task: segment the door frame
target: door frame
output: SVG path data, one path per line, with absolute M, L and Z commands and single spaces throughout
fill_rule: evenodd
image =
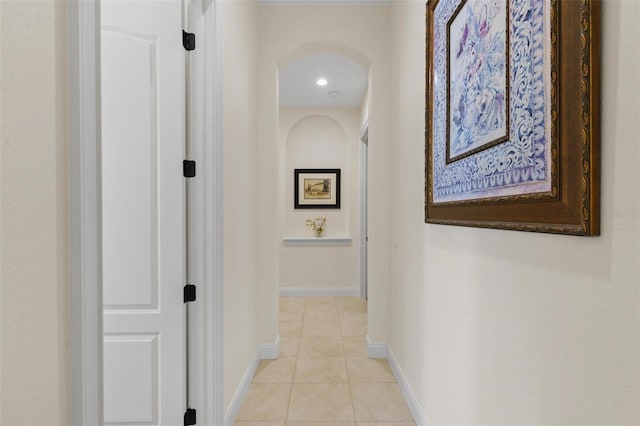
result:
M 74 1 L 68 3 L 68 19 L 69 151 L 68 155 L 69 179 L 69 195 L 70 323 L 71 425 L 103 424 L 102 338 L 102 299 L 100 198 L 101 159 L 100 154 L 100 85 L 99 34 L 97 30 L 99 19 L 98 0 L 90 1 Z
M 368 147 L 369 123 L 367 119 L 360 134 L 360 164 L 361 168 L 360 185 L 361 189 L 360 198 L 360 298 L 364 299 L 368 299 Z
M 101 224 L 100 89 L 100 54 L 99 0 L 75 0 L 68 2 L 68 28 L 69 150 L 68 154 L 69 204 L 70 338 L 70 420 L 72 425 L 103 425 L 102 304 Z M 222 368 L 223 299 L 222 246 L 223 224 L 222 191 L 222 18 L 217 0 L 187 0 L 201 5 L 203 13 L 199 27 L 199 71 L 191 74 L 195 77 L 190 87 L 190 93 L 201 93 L 190 97 L 192 128 L 198 129 L 192 142 L 192 158 L 199 163 L 200 175 L 194 191 L 201 195 L 190 206 L 196 219 L 192 226 L 193 234 L 202 236 L 193 242 L 201 251 L 190 263 L 193 275 L 201 280 L 198 284 L 199 302 L 192 341 L 200 342 L 192 348 L 197 365 L 202 369 L 201 380 L 192 386 L 191 392 L 203 406 L 195 406 L 200 424 L 222 424 L 224 418 Z

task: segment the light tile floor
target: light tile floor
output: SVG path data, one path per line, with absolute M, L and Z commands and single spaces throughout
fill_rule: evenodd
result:
M 235 422 L 237 426 L 411 426 L 415 424 L 398 385 L 386 360 L 376 360 L 367 358 L 365 338 L 367 328 L 366 301 L 352 297 L 281 297 L 280 302 L 280 359 L 261 362 Z

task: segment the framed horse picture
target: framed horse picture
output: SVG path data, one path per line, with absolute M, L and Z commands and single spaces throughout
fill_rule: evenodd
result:
M 340 169 L 294 169 L 294 209 L 340 209 L 340 196 L 341 186 L 340 177 L 341 173 Z

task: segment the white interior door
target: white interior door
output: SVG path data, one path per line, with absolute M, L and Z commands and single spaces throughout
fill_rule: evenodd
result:
M 182 170 L 184 155 L 184 51 L 182 45 L 182 0 L 140 1 L 101 0 L 102 140 L 102 184 L 104 339 L 104 424 L 182 425 L 185 408 L 185 308 L 183 302 L 183 288 L 185 284 L 185 185 Z

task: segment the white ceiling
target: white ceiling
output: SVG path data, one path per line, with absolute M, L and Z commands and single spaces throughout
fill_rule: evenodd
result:
M 280 105 L 287 107 L 312 107 L 316 108 L 339 107 L 360 107 L 365 96 L 368 85 L 368 71 L 357 62 L 343 55 L 331 53 L 323 53 L 303 56 L 293 61 L 280 70 L 279 77 Z M 319 87 L 315 82 L 321 77 L 325 78 L 328 82 L 327 86 Z M 339 96 L 331 96 L 330 92 L 339 92 Z

